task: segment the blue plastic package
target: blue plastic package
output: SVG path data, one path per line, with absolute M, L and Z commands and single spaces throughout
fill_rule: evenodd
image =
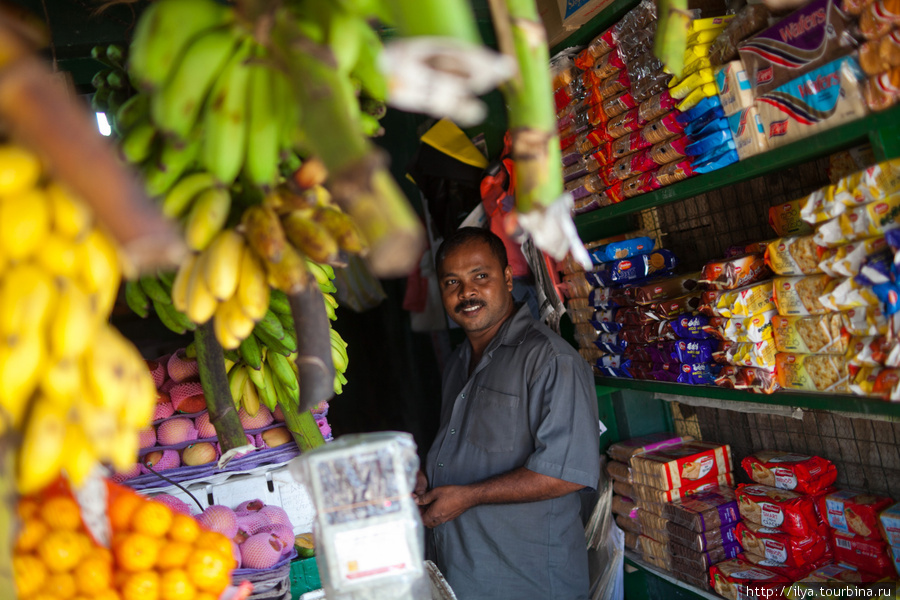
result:
M 593 263 L 598 264 L 618 260 L 649 253 L 653 251 L 655 244 L 654 240 L 648 237 L 639 237 L 631 239 L 607 244 L 590 250 L 590 255 Z
M 613 354 L 622 354 L 627 346 L 626 342 L 620 338 L 618 332 L 614 333 L 601 333 L 598 338 L 598 339 L 593 342 L 595 346 L 604 351 Z
M 716 376 L 721 369 L 721 365 L 705 363 L 694 363 L 690 364 L 682 364 L 677 380 L 678 383 L 684 383 L 694 385 L 701 385 L 714 384 Z
M 900 311 L 900 286 L 896 283 L 892 282 L 888 282 L 873 286 L 872 290 L 878 298 L 884 305 L 884 313 L 889 316 L 894 314 Z
M 677 266 L 678 261 L 672 252 L 666 249 L 659 249 L 652 253 L 614 261 L 604 264 L 605 268 L 592 273 L 588 281 L 596 281 L 598 286 L 607 286 L 618 285 L 641 280 L 651 276 L 661 276 L 669 272 Z
M 684 134 L 691 138 L 696 137 L 698 132 L 707 126 L 711 122 L 726 118 L 723 110 L 721 107 L 717 107 L 700 116 L 697 120 L 692 121 L 685 126 Z
M 698 139 L 686 147 L 686 152 L 693 157 L 700 157 L 709 152 L 715 152 L 730 145 L 730 149 L 734 149 L 734 143 L 730 128 L 727 127 L 727 120 L 725 130 L 719 130 Z M 694 160 L 692 166 L 700 161 Z
M 672 359 L 683 364 L 688 364 L 710 362 L 713 360 L 713 355 L 717 350 L 719 345 L 717 340 L 707 339 L 709 340 L 680 340 L 675 343 L 672 352 Z
M 893 265 L 894 254 L 891 249 L 887 248 L 875 253 L 868 256 L 862 266 L 859 273 L 855 278 L 857 282 L 868 286 L 872 286 L 889 282 L 894 280 Z
M 691 123 L 699 120 L 710 111 L 718 110 L 724 117 L 724 112 L 718 95 L 707 97 L 704 98 L 689 110 L 676 116 L 676 121 L 686 127 Z
M 727 117 L 719 117 L 710 120 L 704 125 L 691 134 L 690 136 L 692 140 L 699 140 L 715 133 L 726 130 L 730 130 L 729 122 Z
M 592 320 L 590 322 L 594 327 L 598 331 L 604 333 L 615 333 L 621 330 L 623 327 L 622 325 L 614 322 L 604 321 L 596 321 Z
M 711 160 L 701 162 L 699 160 L 693 164 L 693 169 L 695 173 L 708 173 L 722 168 L 739 161 L 739 156 L 736 150 L 730 148 L 728 151 L 718 155 Z
M 676 317 L 672 322 L 672 326 L 679 338 L 696 340 L 707 339 L 712 336 L 703 329 L 709 325 L 709 318 L 702 315 L 695 315 L 691 313 L 684 313 Z

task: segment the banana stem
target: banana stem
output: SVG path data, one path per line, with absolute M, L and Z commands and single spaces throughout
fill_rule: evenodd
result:
M 482 43 L 471 8 L 466 0 L 389 0 L 388 4 L 395 21 L 398 32 L 404 36 L 432 36 L 447 37 L 477 45 Z
M 308 411 L 320 403 L 333 397 L 335 371 L 331 354 L 330 327 L 321 292 L 318 286 L 311 283 L 306 289 L 288 296 L 294 320 L 294 327 L 297 339 L 297 363 L 300 389 L 299 411 Z
M 229 450 L 246 444 L 246 436 L 231 396 L 225 369 L 224 351 L 216 338 L 211 320 L 197 327 L 195 334 L 195 343 L 200 379 L 209 412 L 210 420 L 216 431 L 223 454 Z
M 12 550 L 17 533 L 16 521 L 15 460 L 13 433 L 10 423 L 5 423 L 6 432 L 0 436 L 0 532 L 5 532 L 0 541 L 0 589 L 5 589 L 12 593 L 12 600 L 16 598 L 12 567 Z
M 51 171 L 87 202 L 121 247 L 130 264 L 142 271 L 178 264 L 187 250 L 180 235 L 147 197 L 138 178 L 123 167 L 112 145 L 100 135 L 93 120 L 64 85 L 57 84 L 58 80 L 41 60 L 16 47 L 16 36 L 0 21 L 0 116 L 12 129 L 14 136 L 45 159 Z M 5 62 L 9 56 L 19 57 Z
M 503 0 L 491 2 L 492 15 L 503 52 L 512 53 L 519 66 L 519 75 L 500 87 L 507 102 L 509 125 L 512 141 L 512 157 L 515 162 L 517 210 L 523 213 L 552 204 L 561 195 L 563 188 L 560 151 L 557 133 L 551 81 L 548 68 L 549 56 L 545 30 L 539 17 L 534 0 Z M 507 48 L 511 34 L 512 49 Z
M 308 410 L 299 412 L 297 406 L 291 407 L 279 401 L 279 406 L 281 406 L 285 419 L 285 424 L 292 435 L 301 452 L 305 452 L 325 444 L 324 438 L 313 416 Z

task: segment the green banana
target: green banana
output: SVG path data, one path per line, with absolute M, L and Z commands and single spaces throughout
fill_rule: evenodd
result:
M 240 401 L 244 384 L 247 380 L 249 376 L 247 365 L 237 364 L 228 372 L 228 380 L 229 388 L 233 402 L 236 408 L 240 409 Z
M 112 70 L 106 77 L 107 82 L 112 89 L 117 90 L 126 90 L 129 86 L 127 76 L 122 70 Z
M 289 125 L 281 120 L 282 107 L 275 102 L 275 70 L 262 62 L 265 58 L 260 49 L 255 55 L 255 61 L 248 66 L 249 72 L 247 111 L 247 143 L 245 165 L 246 172 L 250 180 L 259 187 L 273 187 L 277 183 L 281 129 Z
M 257 388 L 264 387 L 265 383 L 264 375 L 265 363 L 258 369 L 254 369 L 248 366 L 247 368 L 249 377 L 254 384 Z
M 115 66 L 109 59 L 107 56 L 107 46 L 101 45 L 96 45 L 91 48 L 90 55 L 93 59 L 97 61 L 110 68 Z
M 274 313 L 281 323 L 286 335 L 290 331 L 294 331 L 294 321 L 293 317 L 291 313 Z
M 227 185 L 233 183 L 241 169 L 245 158 L 247 131 L 247 104 L 249 76 L 251 72 L 245 62 L 251 55 L 253 47 L 251 39 L 244 40 L 231 57 L 213 86 L 203 113 L 204 120 L 205 136 L 201 157 L 203 164 L 221 181 Z
M 262 352 L 256 336 L 250 335 L 242 341 L 238 349 L 239 354 L 246 364 L 252 369 L 261 369 L 263 362 Z
M 91 106 L 95 112 L 106 112 L 108 108 L 107 104 L 111 91 L 108 86 L 104 85 L 104 87 L 100 88 L 92 95 L 91 102 Z
M 107 79 L 108 75 L 112 73 L 114 69 L 108 68 L 104 68 L 94 74 L 91 81 L 91 85 L 97 90 L 110 86 Z
M 129 52 L 129 69 L 141 87 L 150 90 L 161 87 L 175 69 L 178 59 L 183 56 L 193 40 L 207 30 L 230 22 L 234 17 L 232 9 L 211 0 L 161 0 L 152 3 L 146 8 L 137 24 Z
M 237 350 L 231 349 L 223 349 L 224 357 L 228 360 L 232 361 L 234 363 L 239 363 L 241 360 L 240 356 Z
M 126 50 L 121 44 L 109 44 L 105 49 L 105 56 L 110 64 L 114 65 L 118 69 L 123 71 L 126 67 Z
M 125 282 L 125 299 L 127 304 L 135 314 L 142 318 L 146 318 L 149 313 L 149 308 L 150 300 L 137 281 L 129 280 Z
M 297 376 L 294 372 L 287 357 L 276 352 L 267 355 L 267 364 L 273 371 L 274 376 L 281 381 L 285 388 L 290 390 L 299 389 L 299 384 Z
M 261 402 L 271 411 L 274 411 L 277 405 L 278 398 L 276 392 L 275 383 L 274 385 L 272 370 L 263 366 L 262 371 L 264 379 L 262 387 L 258 386 L 259 394 Z
M 170 218 L 178 218 L 185 213 L 193 200 L 204 190 L 216 184 L 216 178 L 210 173 L 206 171 L 200 171 L 183 177 L 166 192 L 161 208 L 164 215 Z
M 231 26 L 206 31 L 189 44 L 183 57 L 158 94 L 153 95 L 151 106 L 151 113 L 157 126 L 183 140 L 194 127 L 210 89 L 233 54 L 239 42 L 239 36 Z
M 145 119 L 135 125 L 130 129 L 121 142 L 120 147 L 121 152 L 126 161 L 132 164 L 137 164 L 141 163 L 151 156 L 154 146 L 154 141 L 157 135 L 157 131 L 153 124 L 147 119 Z
M 332 329 L 331 328 L 330 333 L 333 361 L 336 371 L 345 372 L 349 364 L 349 358 L 346 350 L 347 346 L 346 342 L 342 339 L 336 330 Z
M 140 286 L 147 295 L 149 297 L 156 302 L 164 304 L 171 304 L 172 300 L 170 295 L 155 276 L 149 275 L 142 275 L 139 279 Z
M 324 302 L 326 313 L 330 321 L 336 321 L 337 317 L 336 313 L 335 306 L 326 299 Z M 332 296 L 329 294 L 324 294 L 323 292 L 323 296 Z
M 191 321 L 185 314 L 177 310 L 173 305 L 152 301 L 157 314 L 164 323 L 168 322 L 174 324 L 176 328 L 166 325 L 171 329 L 177 333 L 182 329 L 193 332 L 196 328 L 196 324 Z
M 253 333 L 258 339 L 260 344 L 265 347 L 268 351 L 286 355 L 296 350 L 296 347 L 289 347 L 291 340 L 288 338 L 279 339 L 272 336 L 257 327 L 255 328 Z
M 327 287 L 333 287 L 333 283 L 332 280 L 335 276 L 333 268 L 329 265 L 318 263 L 311 260 L 307 260 L 307 266 L 315 278 L 317 283 L 324 293 L 332 293 L 337 290 L 326 290 Z
M 358 21 L 363 21 L 364 26 L 368 27 L 359 16 L 349 13 L 338 3 L 326 3 L 329 9 L 328 13 L 327 36 L 326 43 L 336 59 L 338 71 L 344 76 L 348 75 L 357 62 L 363 40 L 357 33 Z
M 272 311 L 278 314 L 291 314 L 291 307 L 286 293 L 280 290 L 272 289 L 270 293 L 270 302 L 269 306 Z
M 165 194 L 195 161 L 200 151 L 200 135 L 193 135 L 187 141 L 171 139 L 165 139 L 163 144 L 152 160 L 152 165 L 144 168 L 145 187 L 149 195 L 155 197 Z
M 167 305 L 163 304 L 151 299 L 151 301 L 158 317 L 163 324 L 169 329 L 179 335 L 186 333 L 187 329 L 170 317 L 172 315 L 167 311 L 165 309 Z
M 360 82 L 362 90 L 369 97 L 379 101 L 386 102 L 388 93 L 388 85 L 386 77 L 379 67 L 380 58 L 383 48 L 383 43 L 376 31 L 364 21 L 357 20 L 356 25 L 357 30 L 355 37 L 360 40 L 360 46 L 358 56 L 350 72 L 351 77 L 355 78 Z
M 272 381 L 275 392 L 279 402 L 283 405 L 283 409 L 287 410 L 291 410 L 295 412 L 299 409 L 299 384 L 296 389 L 288 388 L 273 372 L 272 377 Z
M 266 313 L 262 320 L 257 323 L 256 329 L 264 332 L 277 339 L 283 339 L 285 335 L 285 331 L 280 321 L 273 311 L 270 308 Z
M 150 97 L 146 94 L 136 94 L 124 102 L 116 113 L 115 117 L 118 125 L 122 131 L 126 133 L 129 131 L 143 119 L 149 119 L 149 109 Z

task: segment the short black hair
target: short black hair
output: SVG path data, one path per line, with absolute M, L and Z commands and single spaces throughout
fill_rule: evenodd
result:
M 435 264 L 436 272 L 440 274 L 443 261 L 448 253 L 458 247 L 472 241 L 481 241 L 488 245 L 491 251 L 500 262 L 501 270 L 505 270 L 508 265 L 508 258 L 506 248 L 501 238 L 488 229 L 473 227 L 464 227 L 456 230 L 446 238 L 441 243 L 435 255 Z

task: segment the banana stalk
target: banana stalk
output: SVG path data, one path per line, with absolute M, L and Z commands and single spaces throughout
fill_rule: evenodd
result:
M 331 351 L 330 323 L 324 306 L 324 299 L 317 285 L 308 285 L 304 291 L 288 295 L 294 320 L 294 328 L 297 338 L 297 364 L 300 387 L 300 411 L 307 411 L 334 396 L 333 384 L 335 372 Z
M 476 45 L 481 45 L 481 38 L 469 3 L 464 0 L 388 0 L 386 3 L 389 7 L 399 33 L 404 36 L 432 36 L 447 37 Z
M 233 402 L 225 367 L 224 351 L 217 340 L 210 321 L 196 328 L 195 341 L 200 379 L 209 412 L 210 420 L 215 429 L 223 454 L 232 449 L 246 444 L 246 436 Z
M 282 412 L 285 418 L 285 424 L 301 451 L 303 453 L 325 444 L 321 431 L 318 427 L 313 416 L 309 410 L 300 410 L 295 406 L 289 406 L 280 398 L 278 404 L 282 407 Z
M 547 70 L 549 55 L 545 29 L 538 15 L 534 0 L 490 0 L 491 11 L 501 52 L 515 58 L 519 66 L 519 73 L 501 87 L 507 105 L 509 125 L 512 141 L 512 157 L 515 162 L 516 190 L 516 207 L 522 214 L 552 204 L 563 192 L 562 172 L 558 167 L 561 161 L 551 83 Z

